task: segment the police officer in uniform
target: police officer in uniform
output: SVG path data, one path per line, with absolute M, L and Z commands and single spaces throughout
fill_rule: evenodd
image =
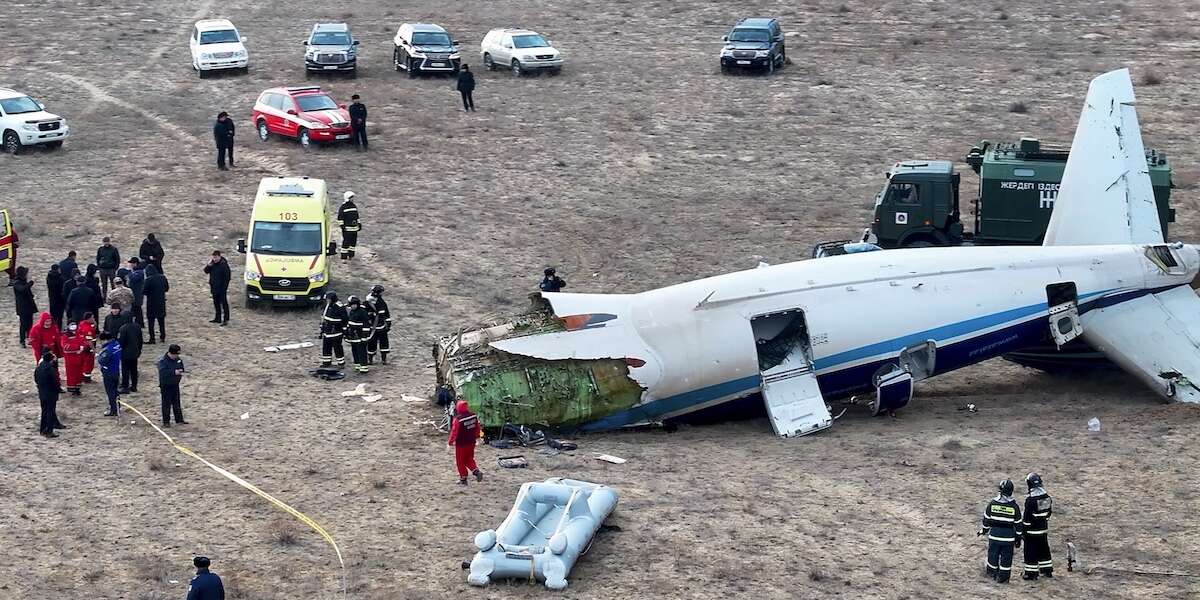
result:
M 348 313 L 346 331 L 346 339 L 351 344 L 352 358 L 357 372 L 364 373 L 369 372 L 368 363 L 367 345 L 373 332 L 373 328 L 369 314 L 357 296 L 351 295 L 348 300 Z
M 188 591 L 187 600 L 225 600 L 225 593 L 222 582 L 219 576 L 209 571 L 211 562 L 209 558 L 204 556 L 198 556 L 193 559 L 193 563 L 197 570 L 196 576 L 191 580 Z
M 361 102 L 359 94 L 354 94 L 351 99 L 353 101 L 348 110 L 351 121 L 353 139 L 361 151 L 367 151 L 368 145 L 366 126 L 368 112 L 366 106 Z
M 555 268 L 551 268 L 544 269 L 544 277 L 539 286 L 540 291 L 545 292 L 559 292 L 566 287 L 566 282 L 561 277 L 557 276 Z
M 1052 512 L 1052 500 L 1043 487 L 1042 478 L 1036 473 L 1029 473 L 1026 479 L 1028 494 L 1025 501 L 1025 511 L 1022 523 L 1024 546 L 1024 569 L 1023 578 L 1029 580 L 1037 580 L 1040 574 L 1046 577 L 1053 577 L 1053 572 L 1050 547 L 1048 543 L 1048 522 Z
M 987 533 L 989 542 L 987 560 L 987 574 L 999 583 L 1007 583 L 1010 577 L 1014 546 L 1020 547 L 1020 528 L 1022 519 L 1020 507 L 1013 499 L 1014 485 L 1011 480 L 1006 479 L 1000 482 L 998 495 L 988 503 L 983 512 L 982 527 L 977 535 Z
M 373 308 L 375 315 L 374 335 L 368 349 L 371 356 L 378 350 L 382 364 L 387 364 L 387 359 L 390 352 L 390 344 L 388 334 L 392 324 L 392 319 L 389 308 L 383 297 L 384 287 L 378 284 L 373 286 L 366 300 L 367 304 Z
M 358 235 L 361 228 L 358 209 L 354 201 L 355 193 L 347 190 L 344 194 L 344 201 L 338 209 L 337 220 L 342 232 L 342 246 L 340 255 L 342 260 L 349 260 L 354 257 Z
M 346 309 L 339 304 L 337 294 L 329 291 L 325 296 L 327 304 L 322 314 L 322 320 L 320 326 L 320 336 L 322 340 L 321 361 L 321 366 L 328 367 L 336 362 L 336 366 L 343 366 L 345 362 L 344 351 L 342 341 L 346 328 L 347 314 Z

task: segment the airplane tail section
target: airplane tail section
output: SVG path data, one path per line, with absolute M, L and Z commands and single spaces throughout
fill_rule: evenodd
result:
M 1128 69 L 1121 69 L 1096 77 L 1090 84 L 1043 245 L 1151 244 L 1164 242 L 1136 113 L 1133 88 Z

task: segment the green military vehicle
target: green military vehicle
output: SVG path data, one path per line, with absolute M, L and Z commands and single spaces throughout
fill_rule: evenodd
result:
M 872 223 L 862 239 L 884 248 L 950 246 L 966 243 L 980 245 L 1041 245 L 1049 220 L 1070 149 L 1043 143 L 1033 138 L 1023 138 L 1017 143 L 992 144 L 986 141 L 971 149 L 965 160 L 979 176 L 980 186 L 972 207 L 974 230 L 965 232 L 959 209 L 959 175 L 950 161 L 907 161 L 896 163 L 887 173 L 888 181 L 876 198 Z M 1146 156 L 1163 232 L 1174 219 L 1174 210 L 1170 208 L 1171 168 L 1165 154 L 1151 148 Z

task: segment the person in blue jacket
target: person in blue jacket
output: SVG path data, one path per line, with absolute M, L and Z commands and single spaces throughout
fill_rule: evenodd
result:
M 114 338 L 113 334 L 107 331 L 102 331 L 98 336 L 103 346 L 97 358 L 101 372 L 108 401 L 108 409 L 103 416 L 119 416 L 119 411 L 117 401 L 119 393 L 118 389 L 119 385 L 122 354 L 122 348 L 118 340 Z
M 193 559 L 193 563 L 197 570 L 197 574 L 190 582 L 187 600 L 225 600 L 225 594 L 222 581 L 218 575 L 211 573 L 209 569 L 211 562 L 209 558 L 204 556 L 198 556 Z

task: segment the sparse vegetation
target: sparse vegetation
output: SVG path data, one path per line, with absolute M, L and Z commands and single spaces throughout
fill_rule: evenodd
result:
M 166 465 L 162 458 L 158 456 L 153 456 L 147 460 L 147 467 L 150 471 L 155 472 L 163 471 L 166 467 Z
M 1008 107 L 1008 112 L 1013 113 L 1024 114 L 1028 112 L 1029 108 L 1027 104 L 1023 101 L 1012 102 Z
M 388 482 L 384 479 L 378 479 L 372 482 L 372 488 L 376 490 L 382 490 L 388 488 Z
M 298 528 L 292 520 L 285 518 L 280 518 L 271 522 L 267 527 L 267 531 L 271 540 L 280 545 L 285 546 L 295 545 L 298 540 Z
M 1009 15 L 1005 12 L 1004 11 L 1000 11 L 997 15 L 996 19 L 1003 21 L 1005 21 L 1009 19 Z
M 815 582 L 819 582 L 828 579 L 829 575 L 825 571 L 815 567 L 810 570 L 808 576 L 809 580 Z
M 1148 86 L 1161 85 L 1164 81 L 1164 77 L 1159 73 L 1153 70 L 1148 70 L 1142 74 L 1140 81 L 1141 85 Z
M 961 449 L 965 447 L 960 440 L 956 438 L 950 438 L 941 444 L 941 448 L 945 450 L 956 451 Z
M 136 564 L 136 570 L 139 579 L 153 582 L 161 584 L 166 584 L 170 579 L 170 567 L 162 558 L 147 558 Z

